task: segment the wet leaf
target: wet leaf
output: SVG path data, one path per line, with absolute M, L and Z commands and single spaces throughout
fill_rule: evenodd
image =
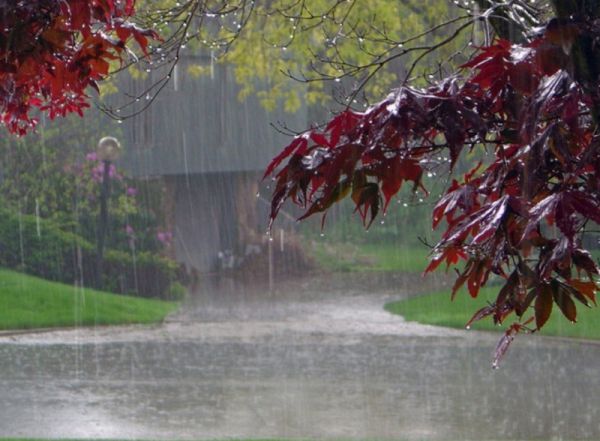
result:
M 496 309 L 496 305 L 495 304 L 493 305 L 489 305 L 482 308 L 477 311 L 471 318 L 467 323 L 465 326 L 468 330 L 471 327 L 472 323 L 473 323 L 482 319 L 490 315 L 494 314 L 494 313 Z
M 561 284 L 557 282 L 552 283 L 552 292 L 554 300 L 564 315 L 568 320 L 572 322 L 576 322 L 577 313 L 575 304 L 571 298 L 569 291 Z
M 552 311 L 553 297 L 553 290 L 550 285 L 546 284 L 540 284 L 536 290 L 537 292 L 535 303 L 535 318 L 537 329 L 541 329 L 547 321 L 550 316 Z
M 536 297 L 536 289 L 530 289 L 525 297 L 521 302 L 516 305 L 515 306 L 515 311 L 518 317 L 522 317 L 526 312 L 527 310 L 531 305 L 531 304 Z
M 306 138 L 303 136 L 295 138 L 280 154 L 279 154 L 271 161 L 266 169 L 264 174 L 263 179 L 272 174 L 276 168 L 280 165 L 283 160 L 287 158 L 293 154 L 302 155 L 305 153 L 308 142 Z
M 592 281 L 583 281 L 576 279 L 568 280 L 568 284 L 574 289 L 573 295 L 582 303 L 587 306 L 590 306 L 588 299 L 596 306 L 596 301 L 595 294 L 598 289 L 597 285 Z

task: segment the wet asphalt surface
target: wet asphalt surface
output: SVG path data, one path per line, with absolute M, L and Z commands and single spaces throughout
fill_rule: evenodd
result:
M 0 437 L 171 439 L 260 438 L 329 438 L 426 440 L 557 439 L 600 439 L 600 346 L 583 342 L 532 337 L 517 340 L 500 370 L 492 370 L 490 362 L 497 335 L 416 325 L 382 310 L 383 303 L 445 284 L 441 279 L 424 281 L 411 275 L 356 275 L 317 276 L 309 280 L 279 282 L 272 293 L 265 284 L 217 280 L 189 296 L 181 310 L 161 326 L 82 329 L 0 336 Z

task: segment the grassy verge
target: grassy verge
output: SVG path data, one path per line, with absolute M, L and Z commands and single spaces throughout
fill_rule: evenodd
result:
M 499 287 L 489 287 L 481 290 L 478 299 L 473 299 L 465 292 L 459 292 L 451 303 L 449 291 L 439 292 L 420 296 L 392 303 L 385 305 L 385 309 L 392 313 L 401 315 L 407 320 L 427 324 L 457 328 L 463 328 L 468 321 L 477 310 L 496 297 Z M 589 308 L 577 303 L 577 311 L 578 323 L 574 324 L 568 321 L 554 304 L 553 314 L 540 333 L 544 335 L 593 339 L 600 339 L 600 322 L 597 308 Z M 489 317 L 473 324 L 472 329 L 495 331 L 503 331 L 505 326 L 495 326 Z M 509 325 L 513 316 L 509 316 L 505 323 Z
M 16 329 L 120 324 L 141 323 L 153 323 L 162 321 L 166 315 L 177 307 L 177 303 L 118 295 L 89 289 L 82 290 L 72 286 L 46 280 L 5 269 L 0 269 L 0 329 Z
M 424 246 L 407 246 L 396 243 L 334 243 L 327 241 L 317 241 L 312 243 L 312 253 L 320 267 L 330 271 L 343 272 L 384 271 L 421 272 L 426 268 L 429 249 Z

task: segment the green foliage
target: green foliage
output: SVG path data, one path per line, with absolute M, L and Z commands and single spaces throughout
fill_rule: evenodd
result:
M 181 283 L 176 281 L 169 286 L 169 290 L 167 294 L 167 298 L 174 301 L 182 300 L 185 296 L 187 292 L 187 291 L 186 287 Z
M 20 138 L 4 136 L 0 142 L 0 167 L 2 171 L 2 178 L 0 184 L 0 193 L 5 202 L 15 207 L 19 207 L 22 213 L 37 214 L 45 218 L 53 218 L 61 223 L 70 223 L 82 199 L 83 190 L 73 170 L 75 165 L 84 163 L 86 152 L 93 151 L 103 132 L 98 115 L 91 115 L 83 123 L 81 118 L 75 116 L 53 121 L 50 125 L 42 121 L 37 131 Z
M 332 104 L 332 85 L 348 88 L 343 95 L 365 78 L 373 75 L 365 90 L 367 98 L 379 98 L 403 79 L 406 65 L 416 58 L 411 48 L 429 45 L 436 32 L 418 38 L 414 38 L 456 14 L 458 10 L 453 5 L 441 0 L 431 2 L 379 0 L 352 2 L 321 0 L 302 2 L 291 0 L 275 0 L 268 2 L 252 2 L 251 8 L 243 2 L 231 2 L 226 9 L 232 11 L 226 19 L 196 11 L 200 25 L 189 30 L 190 39 L 181 55 L 188 53 L 203 54 L 231 66 L 236 80 L 241 86 L 240 99 L 255 94 L 267 109 L 274 110 L 278 104 L 288 112 L 295 112 L 304 104 Z M 140 4 L 141 9 L 148 11 L 150 17 L 162 16 L 152 11 L 177 10 L 180 3 L 173 0 L 149 0 Z M 448 59 L 465 45 L 465 41 L 459 38 L 436 52 L 435 61 Z M 162 36 L 169 35 L 179 29 L 180 21 L 166 14 L 167 20 L 154 19 Z M 187 72 L 193 75 L 202 75 L 211 71 L 206 65 L 192 65 Z M 402 56 L 402 62 L 391 61 L 381 70 L 381 61 Z M 413 74 L 419 76 L 428 70 L 420 67 Z M 308 84 L 299 84 L 292 78 L 308 80 Z M 184 2 L 185 7 L 191 9 L 190 2 Z
M 375 223 L 367 230 L 355 219 L 358 215 L 351 204 L 343 203 L 332 208 L 326 219 L 325 228 L 321 230 L 320 218 L 308 219 L 300 224 L 302 234 L 311 241 L 311 251 L 319 265 L 331 271 L 353 272 L 368 271 L 400 271 L 422 273 L 427 266 L 430 249 L 426 244 L 435 243 L 438 238 L 437 233 L 431 229 L 431 205 L 427 200 L 411 193 L 410 188 L 406 187 L 388 208 L 388 212 L 381 222 Z
M 132 298 L 60 283 L 52 282 L 6 269 L 0 269 L 0 330 L 12 329 L 81 326 L 140 323 L 154 323 L 163 321 L 165 316 L 176 309 L 177 303 L 148 299 Z
M 365 67 L 357 72 L 362 78 L 378 70 L 378 61 L 394 53 L 400 54 L 405 50 L 403 42 L 449 17 L 451 13 L 448 3 L 440 1 L 431 2 L 376 0 L 365 2 L 332 2 L 328 0 L 311 1 L 308 6 L 301 2 L 278 0 L 260 6 L 251 21 L 245 27 L 233 46 L 222 60 L 233 65 L 236 79 L 243 87 L 241 96 L 257 93 L 265 106 L 273 108 L 276 102 L 283 101 L 286 110 L 292 112 L 298 109 L 301 104 L 298 94 L 298 86 L 290 87 L 291 80 L 285 73 L 297 78 L 322 78 L 336 80 L 348 73 L 353 80 L 361 80 L 353 72 L 356 67 Z M 396 64 L 379 71 L 366 87 L 368 97 L 380 97 L 386 94 L 390 88 L 396 85 L 402 73 L 402 67 Z M 311 82 L 304 99 L 310 104 L 330 102 L 331 96 L 325 82 Z M 425 43 L 426 39 L 422 38 L 420 43 Z
M 63 231 L 52 221 L 29 215 L 16 213 L 4 207 L 0 207 L 0 265 L 52 280 L 89 286 L 93 285 L 96 265 L 96 246 L 74 233 Z M 117 250 L 108 250 L 105 254 L 102 287 L 113 292 L 143 295 L 141 296 L 171 298 L 171 284 L 178 280 L 183 280 L 183 274 L 174 261 L 149 252 L 129 253 Z M 174 298 L 181 296 L 176 287 Z
M 427 266 L 429 250 L 424 245 L 418 246 L 410 246 L 394 242 L 372 243 L 374 242 L 360 243 L 338 242 L 328 240 L 314 241 L 311 245 L 311 251 L 320 268 L 337 272 L 360 272 L 381 271 L 422 273 Z
M 170 259 L 162 257 L 154 253 L 142 252 L 138 254 L 130 253 L 114 250 L 109 250 L 105 255 L 103 282 L 102 286 L 113 292 L 135 294 L 147 297 L 157 297 L 169 299 L 180 299 L 182 295 L 179 285 L 172 288 L 172 284 L 185 279 L 183 271 L 177 263 Z M 94 248 L 93 253 L 87 254 L 83 270 L 84 277 L 88 280 L 92 279 L 96 263 L 95 257 L 96 253 Z
M 103 166 L 102 162 L 94 158 L 97 141 L 109 129 L 114 135 L 119 136 L 119 126 L 110 126 L 100 113 L 90 113 L 83 124 L 81 118 L 71 117 L 55 121 L 47 125 L 42 124 L 38 131 L 21 138 L 5 137 L 0 143 L 0 196 L 5 204 L 22 213 L 50 219 L 63 230 L 76 232 L 90 242 L 96 242 L 96 225 L 98 217 Z M 163 246 L 156 237 L 162 218 L 160 211 L 160 191 L 151 184 L 143 182 L 136 182 L 125 177 L 118 169 L 111 165 L 111 195 L 108 203 L 110 216 L 108 230 L 107 247 L 129 252 L 134 239 L 137 250 L 155 252 L 162 250 Z M 138 196 L 144 190 L 144 198 Z M 148 193 L 155 193 L 151 198 Z

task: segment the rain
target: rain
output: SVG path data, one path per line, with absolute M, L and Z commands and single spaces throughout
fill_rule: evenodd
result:
M 136 26 L 155 29 L 167 38 L 149 39 L 147 53 L 133 45 L 115 74 L 103 81 L 84 115 L 50 118 L 41 111 L 37 127 L 21 137 L 4 132 L 0 151 L 0 439 L 225 440 L 277 439 L 352 440 L 600 440 L 600 380 L 596 375 L 600 357 L 592 273 L 575 283 L 563 272 L 559 283 L 577 290 L 577 322 L 570 324 L 573 312 L 561 294 L 549 294 L 550 310 L 534 299 L 518 317 L 519 335 L 503 334 L 512 320 L 495 324 L 498 310 L 471 324 L 473 314 L 492 307 L 511 275 L 495 271 L 482 284 L 471 278 L 458 290 L 456 278 L 485 249 L 472 244 L 492 233 L 475 231 L 469 255 L 435 247 L 446 238 L 443 227 L 431 228 L 435 205 L 459 181 L 476 180 L 497 151 L 511 146 L 461 139 L 470 151 L 456 160 L 453 149 L 414 160 L 387 204 L 387 184 L 377 182 L 376 160 L 375 151 L 393 135 L 368 132 L 380 105 L 398 120 L 397 148 L 436 148 L 448 140 L 443 131 L 409 141 L 411 117 L 425 118 L 442 77 L 464 65 L 490 36 L 505 3 L 481 1 L 434 2 L 415 9 L 389 0 L 334 2 L 213 2 L 231 6 L 231 10 L 212 8 L 210 1 L 169 2 L 167 10 L 143 1 Z M 322 169 L 333 156 L 331 121 L 349 111 L 361 117 L 362 141 L 374 144 L 338 182 L 335 197 L 313 182 L 293 193 L 293 175 Z M 541 31 L 549 18 L 542 14 L 545 1 L 516 2 L 505 18 Z M 281 162 L 265 177 L 270 163 L 296 138 L 314 150 Z M 580 239 L 594 263 L 600 255 L 597 231 L 590 227 Z M 451 206 L 467 207 L 467 197 L 450 201 L 437 212 L 435 223 L 452 222 Z M 561 222 L 540 224 L 540 234 L 548 234 L 548 247 L 561 239 Z M 538 46 L 513 51 L 513 63 L 525 63 Z M 504 226 L 505 212 L 496 211 L 487 223 Z M 556 45 L 568 56 L 576 36 Z M 375 199 L 355 190 L 360 185 L 376 189 Z M 414 100 L 415 112 L 404 113 L 402 100 Z M 443 122 L 450 126 L 464 116 L 461 110 Z M 283 188 L 291 193 L 278 206 L 276 195 Z M 524 299 L 531 287 L 524 284 L 514 291 Z M 592 116 L 585 110 L 575 118 L 587 124 Z M 511 347 L 497 364 L 501 342 Z M 552 144 L 553 152 L 564 148 L 575 156 L 574 147 Z M 402 15 L 405 28 L 387 26 Z M 447 44 L 428 49 L 455 32 Z M 355 141 L 344 131 L 340 143 Z M 395 159 L 396 151 L 387 151 L 381 157 Z M 437 258 L 437 270 L 423 274 Z

